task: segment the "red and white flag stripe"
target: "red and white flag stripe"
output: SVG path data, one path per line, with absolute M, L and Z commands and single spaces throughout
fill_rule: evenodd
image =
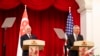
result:
M 19 36 L 18 46 L 17 51 L 17 56 L 22 56 L 22 50 L 20 44 L 20 38 L 24 33 L 25 35 L 25 27 L 29 25 L 28 14 L 27 16 L 26 5 L 25 8 L 22 18 L 20 27 Z

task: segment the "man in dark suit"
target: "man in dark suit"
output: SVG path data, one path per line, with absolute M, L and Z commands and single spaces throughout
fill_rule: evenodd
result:
M 21 49 L 23 46 L 23 41 L 25 40 L 32 39 L 36 39 L 37 37 L 35 35 L 31 34 L 31 27 L 30 26 L 26 26 L 25 31 L 26 33 L 22 36 L 21 37 L 21 42 L 20 40 L 21 44 Z M 22 56 L 28 56 L 28 50 L 23 50 Z
M 80 34 L 78 33 L 80 33 L 80 29 L 78 25 L 75 25 L 73 28 L 73 34 L 69 35 L 68 34 L 68 39 L 67 46 L 69 50 L 69 54 L 67 55 L 72 56 L 78 56 L 78 51 L 74 50 L 71 50 L 72 47 L 75 41 L 78 41 L 83 40 L 83 36 Z

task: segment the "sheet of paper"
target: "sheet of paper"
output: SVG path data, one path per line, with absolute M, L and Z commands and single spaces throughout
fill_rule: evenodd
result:
M 54 28 L 54 30 L 56 33 L 59 39 L 67 39 L 67 36 L 63 30 L 64 29 L 58 28 Z
M 4 21 L 1 27 L 2 28 L 8 28 L 12 27 L 16 19 L 16 17 L 7 17 Z

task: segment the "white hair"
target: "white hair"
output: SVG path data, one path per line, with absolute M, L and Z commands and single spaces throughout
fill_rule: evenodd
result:
M 77 29 L 81 28 L 77 25 L 75 25 L 74 24 L 73 29 L 79 28 Z

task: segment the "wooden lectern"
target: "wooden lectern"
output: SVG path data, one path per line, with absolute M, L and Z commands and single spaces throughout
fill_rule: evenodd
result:
M 79 51 L 79 56 L 85 56 L 85 52 L 94 46 L 94 43 L 89 41 L 75 41 L 73 47 L 72 46 L 71 50 L 75 50 Z
M 29 56 L 39 56 L 39 50 L 43 50 L 45 45 L 45 41 L 41 40 L 32 39 L 30 40 L 24 40 L 23 43 L 23 50 L 29 50 Z

